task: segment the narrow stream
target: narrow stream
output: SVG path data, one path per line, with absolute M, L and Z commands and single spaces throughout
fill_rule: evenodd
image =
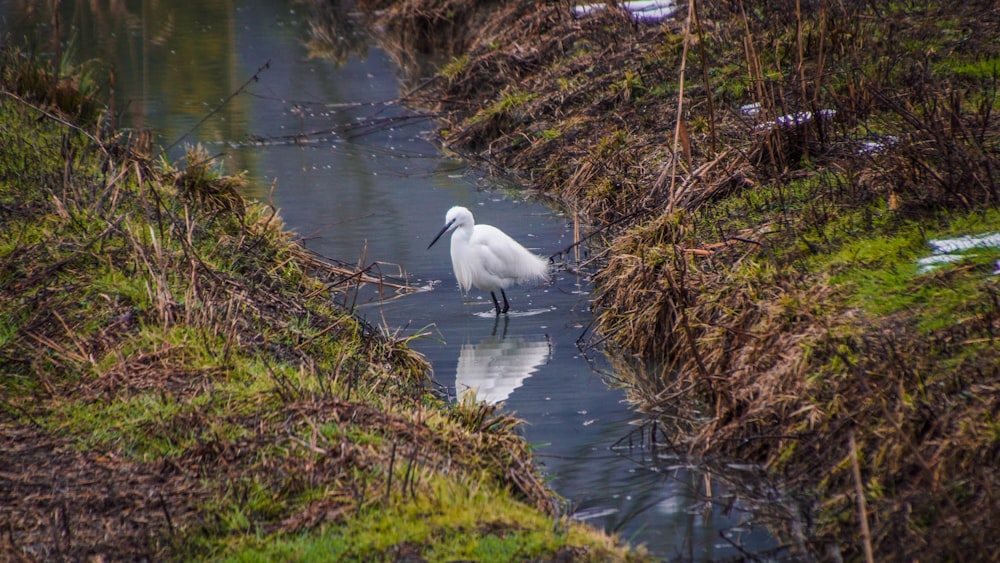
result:
M 310 250 L 340 261 L 370 265 L 390 277 L 406 272 L 410 284 L 425 290 L 382 302 L 360 299 L 357 314 L 402 336 L 427 333 L 411 343 L 432 362 L 435 381 L 452 395 L 476 387 L 480 400 L 500 401 L 525 422 L 523 434 L 535 448 L 553 489 L 568 500 L 568 513 L 615 533 L 664 559 L 704 561 L 745 558 L 749 552 L 767 560 L 778 543 L 755 519 L 756 501 L 749 501 L 730 487 L 726 471 L 751 474 L 747 468 L 727 466 L 717 474 L 649 446 L 605 358 L 593 350 L 583 354 L 577 340 L 589 336 L 591 287 L 586 275 L 559 270 L 550 286 L 509 289 L 512 313 L 497 320 L 489 296 L 475 289 L 464 299 L 452 274 L 447 241 L 426 249 L 452 204 L 470 207 L 478 221 L 500 227 L 540 255 L 554 255 L 574 242 L 574 218 L 478 175 L 466 163 L 443 156 L 425 139 L 434 124 L 395 103 L 400 87 L 399 70 L 386 53 L 368 46 L 339 63 L 306 45 L 310 29 L 304 6 L 291 0 L 239 3 L 222 0 L 111 3 L 63 2 L 58 20 L 41 8 L 29 10 L 24 2 L 0 1 L 0 27 L 5 35 L 49 50 L 57 30 L 63 52 L 74 51 L 76 60 L 101 70 L 116 69 L 116 104 L 123 126 L 152 128 L 160 146 L 200 142 L 234 171 L 248 171 L 248 195 L 273 202 L 290 229 L 300 234 Z

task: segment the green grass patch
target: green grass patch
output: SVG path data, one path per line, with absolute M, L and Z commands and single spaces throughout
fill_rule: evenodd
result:
M 470 123 L 491 119 L 495 117 L 505 115 L 515 109 L 523 106 L 538 97 L 536 93 L 518 91 L 514 89 L 507 89 L 500 93 L 500 98 L 490 105 L 482 110 L 473 117 Z
M 962 77 L 979 80 L 996 80 L 1000 75 L 1000 55 L 994 55 L 989 57 L 964 63 L 958 63 L 947 61 L 941 63 L 942 68 Z
M 455 57 L 448 63 L 440 69 L 439 73 L 450 79 L 453 79 L 460 75 L 468 67 L 469 61 L 468 55 L 462 55 L 464 56 Z
M 961 257 L 952 262 L 940 263 L 924 271 L 918 261 L 933 255 L 930 240 L 979 235 L 1000 232 L 1000 211 L 994 208 L 980 213 L 955 216 L 933 231 L 928 231 L 926 223 L 905 223 L 881 235 L 876 234 L 845 243 L 837 252 L 827 257 L 816 257 L 813 268 L 830 271 L 830 282 L 845 289 L 850 304 L 880 317 L 905 311 L 916 317 L 922 330 L 930 331 L 946 327 L 968 313 L 967 303 L 981 301 L 983 289 L 993 281 L 992 274 L 1000 257 L 1000 249 L 995 246 L 983 246 L 953 254 Z
M 425 475 L 426 482 L 417 495 L 405 498 L 395 494 L 390 506 L 381 510 L 365 510 L 345 527 L 331 528 L 305 535 L 264 537 L 248 542 L 222 557 L 226 561 L 247 563 L 278 560 L 291 561 L 335 560 L 344 561 L 363 561 L 392 559 L 394 554 L 412 550 L 428 561 L 499 561 L 552 559 L 559 550 L 569 545 L 590 545 L 596 558 L 612 556 L 603 539 L 575 524 L 558 533 L 552 521 L 483 481 L 465 479 L 455 480 Z

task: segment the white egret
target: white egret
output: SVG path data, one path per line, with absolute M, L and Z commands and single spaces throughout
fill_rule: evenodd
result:
M 448 231 L 454 231 L 451 238 L 451 255 L 454 273 L 463 291 L 468 292 L 473 285 L 481 290 L 490 292 L 497 315 L 508 313 L 509 305 L 504 289 L 512 285 L 548 281 L 548 260 L 532 253 L 501 230 L 489 225 L 476 225 L 472 214 L 466 207 L 454 206 L 447 212 L 444 226 L 430 244 L 428 250 Z M 504 302 L 502 310 L 495 293 L 499 288 Z

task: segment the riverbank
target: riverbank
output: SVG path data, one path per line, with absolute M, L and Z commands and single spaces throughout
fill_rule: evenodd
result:
M 43 55 L 4 51 L 0 85 L 0 518 L 3 524 L 0 560 L 236 559 L 326 560 L 640 560 L 608 536 L 557 516 L 554 496 L 543 484 L 514 418 L 482 403 L 450 404 L 428 388 L 428 364 L 388 331 L 361 321 L 342 305 L 357 283 L 393 283 L 319 259 L 294 241 L 271 206 L 239 196 L 243 178 L 222 175 L 206 152 L 191 148 L 182 162 L 166 163 L 142 132 L 107 131 L 92 77 L 63 68 L 57 77 Z
M 636 377 L 637 401 L 674 428 L 678 451 L 761 463 L 813 497 L 804 543 L 812 556 L 857 559 L 997 559 L 1000 410 L 1000 276 L 998 185 L 1000 126 L 996 118 L 1000 17 L 991 2 L 906 5 L 698 2 L 653 22 L 616 7 L 575 14 L 567 3 L 439 1 L 431 4 L 362 2 L 398 53 L 426 50 L 453 55 L 434 80 L 412 90 L 410 101 L 441 114 L 441 144 L 561 200 L 603 231 L 607 250 L 597 261 L 599 331 L 624 353 L 638 355 L 659 367 Z

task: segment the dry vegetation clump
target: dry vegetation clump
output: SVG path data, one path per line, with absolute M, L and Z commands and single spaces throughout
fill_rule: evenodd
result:
M 542 512 L 552 509 L 550 495 L 531 463 L 527 445 L 513 429 L 518 421 L 486 405 L 464 404 L 451 408 L 427 387 L 427 363 L 402 342 L 365 323 L 337 304 L 356 283 L 392 283 L 317 259 L 293 240 L 269 206 L 244 200 L 237 191 L 241 179 L 218 175 L 203 151 L 191 149 L 182 169 L 147 159 L 128 138 L 102 139 L 72 123 L 55 108 L 17 94 L 15 84 L 5 82 L 0 97 L 0 342 L 0 560 L 164 559 L 212 556 L 269 534 L 314 531 L 352 517 L 435 497 L 444 479 L 467 479 L 508 492 Z M 507 526 L 484 517 L 500 536 Z M 417 554 L 433 546 L 414 545 Z
M 471 152 L 499 171 L 515 174 L 532 186 L 556 193 L 596 219 L 611 221 L 657 199 L 660 187 L 642 183 L 644 179 L 655 178 L 667 161 L 672 129 L 666 120 L 672 109 L 662 99 L 653 105 L 647 95 L 659 85 L 676 80 L 676 70 L 660 60 L 655 40 L 623 40 L 622 30 L 629 36 L 650 37 L 662 35 L 648 28 L 635 28 L 625 14 L 612 9 L 587 19 L 573 20 L 563 5 L 549 4 L 514 18 L 501 18 L 507 25 L 497 27 L 498 33 L 480 35 L 467 57 L 445 70 L 439 108 L 445 114 L 444 141 L 450 148 Z M 462 105 L 471 99 L 480 104 L 471 111 Z
M 993 539 L 997 528 L 995 517 L 1000 507 L 997 497 L 999 446 L 995 433 L 1000 385 L 997 370 L 1000 360 L 996 345 L 973 347 L 968 342 L 992 336 L 1000 325 L 1000 309 L 994 305 L 957 325 L 928 333 L 918 329 L 907 315 L 894 315 L 871 326 L 851 326 L 853 334 L 829 333 L 814 340 L 812 365 L 823 365 L 816 372 L 806 374 L 801 411 L 782 419 L 783 426 L 800 434 L 796 440 L 788 440 L 771 456 L 787 456 L 802 470 L 827 472 L 822 485 L 824 515 L 833 520 L 822 523 L 829 528 L 857 526 L 858 500 L 849 492 L 860 486 L 848 462 L 852 451 L 844 446 L 848 434 L 856 444 L 856 456 L 860 456 L 874 544 L 881 551 L 901 559 L 948 556 L 996 559 L 1000 554 Z M 979 308 L 982 302 L 972 297 L 969 306 Z
M 494 10 L 496 24 L 464 31 L 453 43 L 468 45 L 420 95 L 443 116 L 442 143 L 558 197 L 606 229 L 609 245 L 597 276 L 600 331 L 624 350 L 664 363 L 657 392 L 648 393 L 648 411 L 692 394 L 707 421 L 677 441 L 690 451 L 761 461 L 817 491 L 816 554 L 831 543 L 858 559 L 870 548 L 881 559 L 995 558 L 1000 473 L 996 391 L 1000 376 L 996 338 L 1000 320 L 994 249 L 941 271 L 921 273 L 914 262 L 929 251 L 928 237 L 998 231 L 997 172 L 1000 168 L 1000 124 L 995 115 L 1000 64 L 1000 14 L 991 2 L 946 3 L 788 2 L 696 2 L 658 25 L 639 24 L 617 7 L 576 19 L 566 4 L 511 1 Z M 871 526 L 859 537 L 861 521 Z

